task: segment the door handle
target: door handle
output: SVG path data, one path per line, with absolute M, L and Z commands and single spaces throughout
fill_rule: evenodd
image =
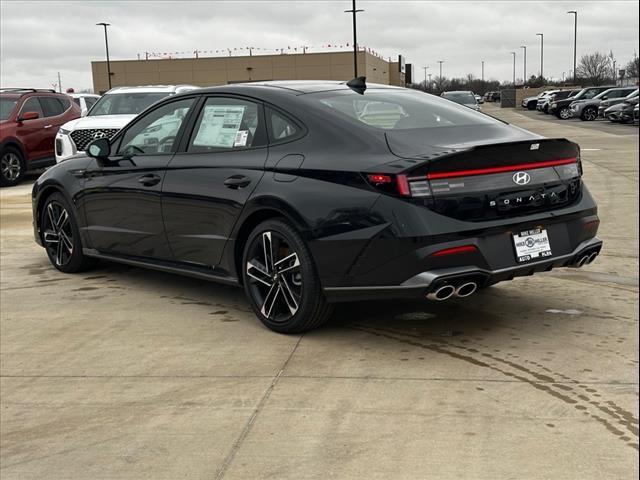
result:
M 236 189 L 243 188 L 247 186 L 251 183 L 251 179 L 249 177 L 241 175 L 234 175 L 229 177 L 224 181 L 224 185 L 231 189 Z
M 144 186 L 153 186 L 157 184 L 161 181 L 161 177 L 157 175 L 152 174 L 148 174 L 143 176 L 138 179 L 138 183 L 142 184 Z

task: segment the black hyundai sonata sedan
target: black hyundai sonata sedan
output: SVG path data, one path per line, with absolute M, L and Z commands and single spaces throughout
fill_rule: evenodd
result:
M 544 138 L 468 108 L 422 92 L 380 85 L 369 85 L 361 78 L 347 82 L 269 82 L 212 87 L 170 97 L 153 105 L 111 139 L 95 139 L 87 149 L 87 156 L 72 158 L 46 171 L 33 186 L 34 235 L 56 269 L 71 273 L 87 268 L 98 258 L 242 286 L 256 314 L 267 327 L 279 332 L 300 332 L 319 326 L 330 316 L 333 302 L 372 299 L 423 298 L 435 300 L 469 296 L 478 288 L 557 267 L 578 267 L 595 259 L 603 244 L 595 237 L 599 223 L 596 204 L 583 183 L 579 146 L 567 140 Z

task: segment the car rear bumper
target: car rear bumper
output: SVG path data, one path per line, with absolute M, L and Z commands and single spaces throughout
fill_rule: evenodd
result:
M 540 261 L 506 267 L 493 270 L 472 265 L 467 265 L 430 270 L 418 274 L 408 279 L 399 285 L 384 285 L 348 287 L 328 287 L 323 290 L 328 301 L 333 302 L 402 298 L 411 299 L 426 298 L 442 286 L 450 285 L 456 288 L 464 284 L 472 282 L 480 288 L 503 281 L 510 280 L 522 276 L 529 276 L 536 273 L 549 271 L 554 268 L 576 266 L 584 258 L 591 257 L 591 262 L 600 252 L 603 242 L 595 236 L 582 242 L 570 253 L 553 257 Z

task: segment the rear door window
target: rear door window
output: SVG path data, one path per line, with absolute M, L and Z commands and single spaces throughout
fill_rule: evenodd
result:
M 270 143 L 273 144 L 292 140 L 302 135 L 303 131 L 294 121 L 283 114 L 267 106 L 266 112 Z
M 37 112 L 40 118 L 45 117 L 40 103 L 37 97 L 29 97 L 24 103 L 21 109 L 21 115 L 27 112 Z
M 191 153 L 237 150 L 265 146 L 267 142 L 266 132 L 262 105 L 242 99 L 223 97 L 210 97 L 206 101 L 201 110 L 191 137 L 187 151 Z

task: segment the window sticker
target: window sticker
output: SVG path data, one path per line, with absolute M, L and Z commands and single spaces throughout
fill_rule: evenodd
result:
M 193 142 L 193 146 L 232 148 L 239 145 L 238 143 L 240 126 L 245 112 L 246 106 L 239 106 L 205 105 L 201 123 L 197 135 Z M 243 146 L 246 144 L 246 130 L 245 134 Z
M 246 130 L 239 130 L 236 135 L 234 145 L 232 146 L 237 147 L 242 147 L 246 146 L 247 141 L 248 137 L 248 131 Z

